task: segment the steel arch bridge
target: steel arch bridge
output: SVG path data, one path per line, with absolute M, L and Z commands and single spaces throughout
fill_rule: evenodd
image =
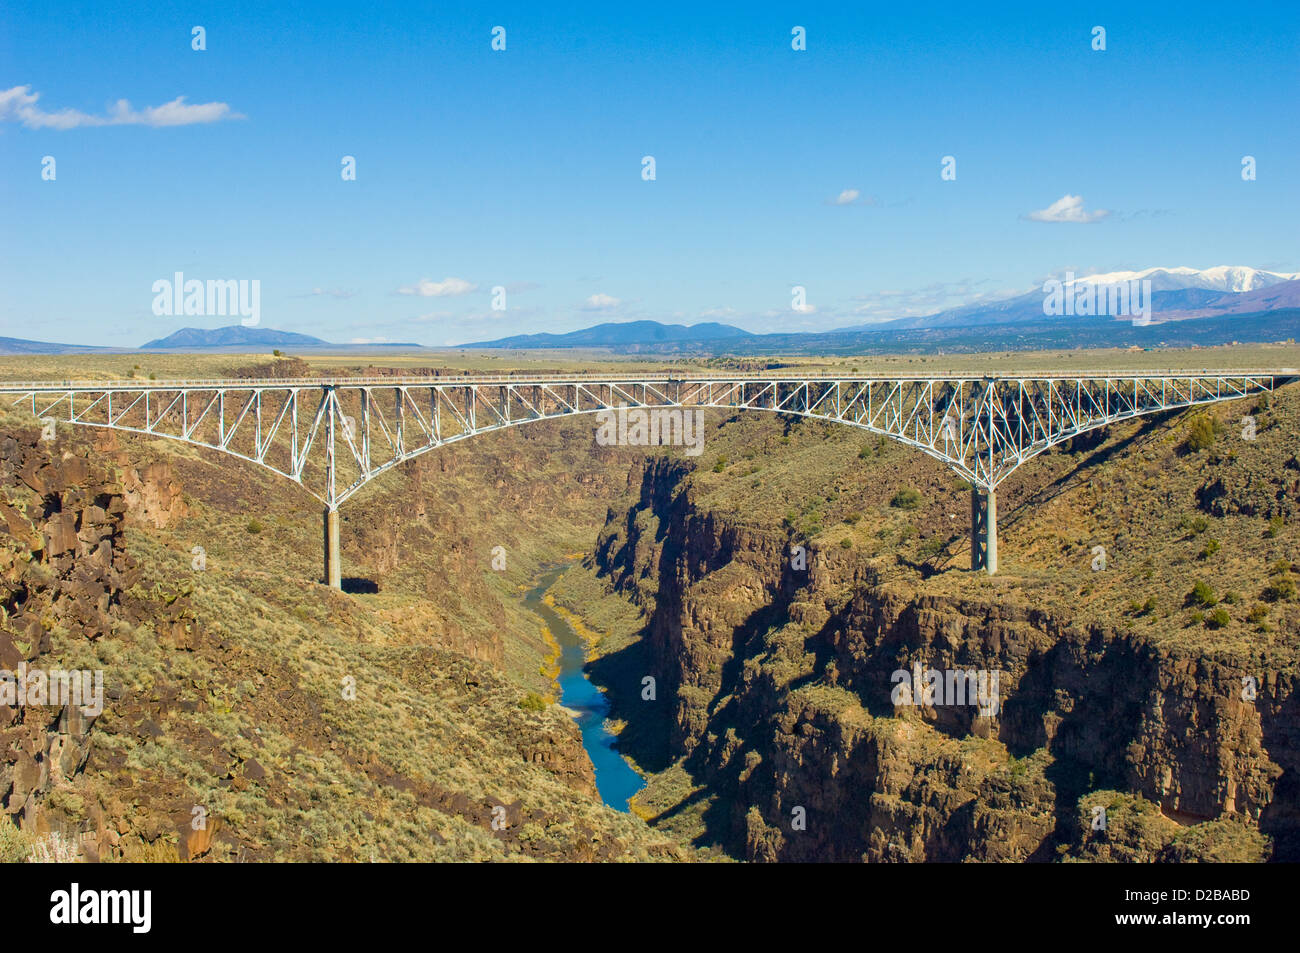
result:
M 972 484 L 972 569 L 997 569 L 996 489 L 1024 461 L 1076 435 L 1131 417 L 1267 393 L 1296 376 L 1296 369 L 1259 372 L 1135 372 L 1055 376 L 955 377 L 642 376 L 505 376 L 119 381 L 0 382 L 0 399 L 43 419 L 172 439 L 218 451 L 265 468 L 297 484 L 324 505 L 325 581 L 337 588 L 341 584 L 338 507 L 369 482 L 407 460 L 464 438 L 530 422 L 624 408 L 760 410 L 845 424 L 894 439 L 940 460 Z

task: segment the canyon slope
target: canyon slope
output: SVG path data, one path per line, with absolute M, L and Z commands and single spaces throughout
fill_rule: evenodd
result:
M 763 413 L 709 416 L 704 455 L 596 445 L 591 417 L 531 424 L 444 447 L 384 476 L 342 509 L 345 593 L 320 584 L 320 511 L 292 485 L 254 467 L 172 442 L 60 427 L 49 441 L 29 417 L 6 415 L 0 439 L 0 666 L 103 670 L 104 711 L 0 705 L 0 856 L 18 860 L 56 834 L 86 860 L 563 860 L 1074 861 L 1294 860 L 1300 855 L 1297 546 L 1300 541 L 1300 386 L 1269 396 L 1129 422 L 1086 435 L 1029 461 L 1000 488 L 1002 567 L 996 578 L 968 571 L 969 488 L 934 460 L 863 430 Z M 575 722 L 554 702 L 553 647 L 519 597 L 543 567 L 580 559 L 553 592 L 593 645 L 592 678 L 609 691 L 622 749 L 649 779 L 628 815 L 601 805 Z M 998 706 L 898 702 L 896 676 L 913 668 L 998 673 Z M 310 372 L 271 364 L 248 373 Z
M 61 427 L 50 441 L 29 418 L 5 417 L 0 458 L 0 665 L 6 669 L 100 670 L 104 679 L 103 712 L 40 705 L 0 706 L 0 858 L 17 861 L 54 842 L 82 860 L 360 861 L 538 859 L 595 860 L 684 860 L 697 852 L 600 803 L 590 761 L 570 715 L 543 699 L 552 684 L 543 670 L 546 640 L 518 600 L 518 589 L 539 567 L 587 545 L 606 508 L 597 496 L 622 491 L 628 462 L 606 470 L 568 448 L 591 434 L 555 428 L 539 443 L 512 432 L 420 459 L 346 512 L 345 557 L 355 593 L 338 592 L 319 583 L 319 511 L 293 485 L 248 466 L 174 443 Z M 492 569 L 492 550 L 506 552 L 506 570 Z
M 969 488 L 929 459 L 897 445 L 843 427 L 756 414 L 723 420 L 697 461 L 661 457 L 645 461 L 621 506 L 613 506 L 587 571 L 607 592 L 640 608 L 644 622 L 596 665 L 624 722 L 624 746 L 652 776 L 639 808 L 653 823 L 752 861 L 1296 860 L 1300 855 L 1300 701 L 1296 697 L 1299 620 L 1293 560 L 1300 540 L 1300 388 L 1291 385 L 1270 398 L 1116 425 L 1031 460 L 1002 486 L 1002 567 L 996 578 L 968 571 Z M 1000 705 L 993 715 L 969 704 L 895 704 L 894 673 L 915 667 L 999 673 Z M 656 680 L 653 701 L 641 689 L 646 675 Z

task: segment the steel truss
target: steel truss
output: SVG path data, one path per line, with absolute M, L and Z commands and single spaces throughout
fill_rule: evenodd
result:
M 763 410 L 846 424 L 899 441 L 943 462 L 991 499 L 998 485 L 1027 459 L 1079 434 L 1132 417 L 1270 392 L 1292 375 L 1263 372 L 967 378 L 956 377 L 854 378 L 734 376 L 666 377 L 399 378 L 124 382 L 1 383 L 0 393 L 40 418 L 182 441 L 252 462 L 298 484 L 332 512 L 372 480 L 405 461 L 457 440 L 529 422 L 623 408 L 703 408 Z

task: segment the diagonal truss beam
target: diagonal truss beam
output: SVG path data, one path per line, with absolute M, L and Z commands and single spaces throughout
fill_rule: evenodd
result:
M 1129 418 L 1265 393 L 1298 375 L 1289 369 L 1254 373 L 1160 373 L 1070 376 L 886 378 L 727 376 L 695 377 L 599 377 L 591 375 L 490 378 L 387 378 L 273 381 L 227 381 L 0 383 L 0 397 L 43 418 L 166 438 L 213 449 L 261 466 L 295 482 L 333 510 L 375 478 L 405 461 L 453 441 L 533 421 L 627 407 L 753 409 L 837 422 L 883 435 L 937 458 L 981 490 L 992 491 L 1026 460 L 1079 434 Z

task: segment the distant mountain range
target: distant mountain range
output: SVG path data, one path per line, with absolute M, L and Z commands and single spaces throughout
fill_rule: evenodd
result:
M 466 348 L 490 348 L 531 349 L 609 347 L 622 348 L 646 345 L 685 345 L 756 336 L 740 328 L 720 323 L 703 323 L 690 326 L 661 324 L 650 320 L 619 323 L 606 323 L 563 334 L 544 333 L 514 336 L 491 341 L 460 345 Z
M 489 349 L 560 348 L 606 348 L 625 353 L 643 352 L 752 355 L 758 354 L 873 353 L 944 348 L 963 351 L 1031 347 L 1182 346 L 1283 340 L 1300 336 L 1300 275 L 1235 266 L 1219 266 L 1211 269 L 1161 268 L 1078 277 L 1063 286 L 1067 296 L 1093 286 L 1099 289 L 1127 282 L 1150 282 L 1150 319 L 1149 325 L 1135 324 L 1132 316 L 1052 316 L 1044 313 L 1045 292 L 1040 288 L 1011 298 L 959 307 L 924 316 L 902 318 L 814 333 L 753 334 L 728 325 L 663 326 L 654 322 L 608 323 L 565 334 L 522 335 L 462 346 Z
M 152 340 L 141 346 L 140 350 L 201 350 L 238 346 L 277 347 L 282 346 L 311 348 L 329 346 L 329 342 L 309 335 L 266 328 L 234 325 L 215 329 L 183 328 L 163 338 Z
M 1111 284 L 1134 280 L 1151 280 L 1153 292 L 1194 288 L 1205 290 L 1239 293 L 1255 291 L 1283 282 L 1300 279 L 1300 273 L 1279 273 L 1242 266 L 1217 266 L 1207 269 L 1199 270 L 1186 267 L 1164 268 L 1158 267 L 1136 272 L 1129 271 L 1098 274 L 1076 279 L 1082 283 Z
M 422 350 L 421 344 L 407 343 L 335 344 L 313 336 L 269 328 L 235 325 L 214 329 L 183 328 L 165 337 L 150 341 L 138 348 L 82 346 L 0 337 L 0 355 L 43 354 L 166 352 L 231 352 L 268 351 L 282 348 L 297 351 L 313 351 L 372 353 L 385 350 Z
M 130 349 L 70 345 L 5 337 L 0 337 L 0 355 L 47 355 L 89 353 L 111 353 Z
M 1150 282 L 1150 323 L 1144 327 L 1129 317 L 1044 314 L 1045 291 L 1038 289 L 1006 299 L 963 306 L 924 316 L 902 318 L 820 332 L 756 334 L 722 323 L 664 324 L 654 321 L 610 322 L 562 334 L 545 333 L 518 335 L 456 346 L 461 349 L 604 349 L 622 353 L 721 355 L 920 352 L 939 349 L 969 351 L 1017 348 L 1064 348 L 1118 346 L 1180 346 L 1285 340 L 1300 337 L 1300 275 L 1236 266 L 1219 266 L 1203 270 L 1181 267 L 1083 276 L 1063 284 L 1064 294 L 1128 282 Z M 142 345 L 139 351 L 198 352 L 293 350 L 368 353 L 397 350 L 436 350 L 411 343 L 334 344 L 313 336 L 261 327 L 232 326 L 213 329 L 185 328 Z M 0 354 L 64 354 L 132 351 L 128 348 L 104 348 L 0 338 Z
M 1063 287 L 1068 294 L 1085 286 L 1107 287 L 1133 281 L 1150 281 L 1152 322 L 1160 322 L 1229 314 L 1245 314 L 1300 307 L 1300 275 L 1281 274 L 1246 268 L 1222 266 L 1202 271 L 1184 268 L 1109 273 L 1078 278 Z M 1048 318 L 1043 309 L 1045 293 L 1038 287 L 1028 293 L 1007 299 L 959 307 L 924 316 L 903 318 L 840 330 L 868 330 L 921 328 L 968 327 L 1019 322 L 1040 322 Z

